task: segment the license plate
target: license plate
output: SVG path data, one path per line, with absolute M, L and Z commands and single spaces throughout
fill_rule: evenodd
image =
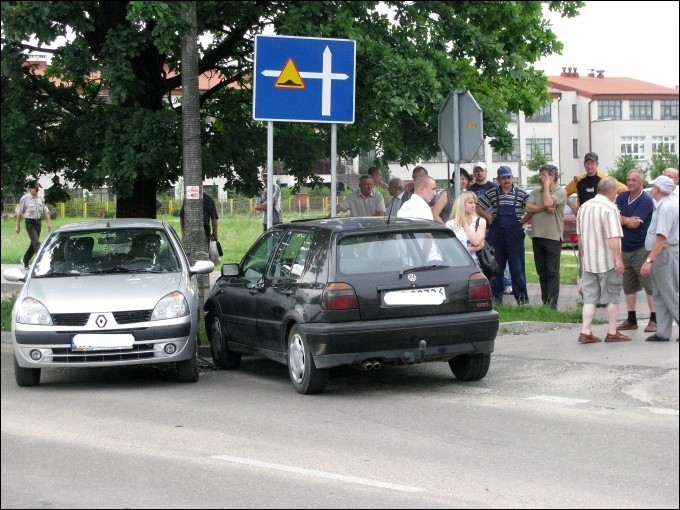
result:
M 104 334 L 100 335 L 88 334 L 77 334 L 72 337 L 71 346 L 73 351 L 86 351 L 103 350 L 126 349 L 132 349 L 134 342 L 134 336 L 130 334 Z
M 433 287 L 431 288 L 426 288 L 410 289 L 386 292 L 383 299 L 385 305 L 438 305 L 443 303 L 446 298 L 445 287 Z

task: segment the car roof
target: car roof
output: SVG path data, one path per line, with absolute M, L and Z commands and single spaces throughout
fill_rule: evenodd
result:
M 166 222 L 154 219 L 144 218 L 114 218 L 110 219 L 99 219 L 61 225 L 54 232 L 72 232 L 85 231 L 100 230 L 109 228 L 113 229 L 130 228 L 140 228 L 161 229 L 165 228 Z
M 388 217 L 342 217 L 307 220 L 296 221 L 275 226 L 274 228 L 287 228 L 300 226 L 331 231 L 337 233 L 349 233 L 358 232 L 365 233 L 390 231 L 417 230 L 422 231 L 424 227 L 429 230 L 438 230 L 451 231 L 445 225 L 429 220 L 403 218 L 391 217 L 388 223 Z

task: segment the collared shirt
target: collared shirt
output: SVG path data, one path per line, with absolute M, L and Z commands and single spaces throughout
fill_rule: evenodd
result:
M 513 185 L 509 193 L 504 193 L 499 185 L 486 191 L 484 194 L 478 195 L 478 204 L 491 214 L 494 219 L 497 215 L 497 210 L 500 205 L 510 205 L 515 207 L 515 213 L 519 223 L 524 215 L 525 207 L 529 197 L 527 192 Z M 515 189 L 518 194 L 515 196 Z
M 555 209 L 554 213 L 543 211 L 531 214 L 532 229 L 534 238 L 539 238 L 559 241 L 563 241 L 564 214 L 564 210 L 567 199 L 566 190 L 560 186 L 554 186 L 550 193 L 554 203 Z M 527 202 L 539 206 L 544 206 L 543 188 L 532 190 Z
M 433 214 L 430 207 L 420 195 L 413 194 L 410 199 L 402 204 L 402 206 L 397 213 L 397 217 L 404 218 L 422 219 L 433 220 Z
M 374 216 L 376 212 L 385 212 L 385 206 L 384 199 L 382 194 L 372 189 L 370 196 L 364 196 L 361 192 L 361 190 L 357 190 L 337 204 L 342 212 L 350 210 L 350 217 Z
M 402 203 L 402 199 L 404 191 L 397 196 L 392 198 L 388 205 L 386 209 L 386 215 L 394 215 L 398 212 L 401 207 Z
M 603 195 L 599 194 L 589 200 L 579 208 L 576 218 L 577 232 L 580 238 L 582 263 L 583 269 L 591 273 L 604 273 L 616 267 L 613 254 L 610 249 L 608 239 L 613 238 L 623 238 L 623 233 L 620 221 L 620 214 L 616 205 Z
M 17 210 L 18 214 L 26 219 L 39 220 L 50 211 L 45 204 L 44 199 L 38 195 L 34 196 L 29 192 L 21 197 Z
M 643 222 L 636 228 L 630 228 L 623 226 L 622 252 L 632 252 L 644 247 L 646 235 L 649 227 L 654 209 L 653 201 L 649 195 L 643 191 L 635 198 L 631 200 L 629 190 L 617 195 L 616 204 L 622 216 L 629 217 L 639 217 Z
M 659 201 L 654 203 L 655 208 L 647 234 L 645 241 L 645 249 L 651 250 L 659 234 L 663 235 L 666 239 L 665 244 L 677 246 L 679 241 L 679 210 L 680 206 L 678 200 L 672 195 L 663 198 Z

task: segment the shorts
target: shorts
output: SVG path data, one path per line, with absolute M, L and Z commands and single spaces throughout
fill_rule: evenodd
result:
M 644 288 L 646 295 L 652 295 L 652 285 L 650 276 L 644 277 L 640 274 L 641 266 L 644 264 L 649 253 L 644 247 L 631 252 L 623 252 L 622 256 L 625 269 L 623 275 L 623 291 L 625 295 L 635 294 Z
M 587 271 L 583 271 L 583 294 L 584 304 L 596 304 L 600 303 L 619 304 L 622 288 L 622 276 L 617 273 L 615 267 L 604 273 L 591 273 Z

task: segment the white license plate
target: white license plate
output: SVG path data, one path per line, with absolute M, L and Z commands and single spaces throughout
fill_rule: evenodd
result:
M 410 289 L 386 292 L 383 298 L 385 305 L 438 305 L 443 303 L 446 298 L 445 287 L 433 287 L 431 288 L 426 288 Z
M 75 334 L 71 342 L 72 350 L 77 351 L 109 350 L 118 349 L 132 349 L 134 342 L 134 336 L 130 334 L 103 334 L 99 335 L 89 334 Z

